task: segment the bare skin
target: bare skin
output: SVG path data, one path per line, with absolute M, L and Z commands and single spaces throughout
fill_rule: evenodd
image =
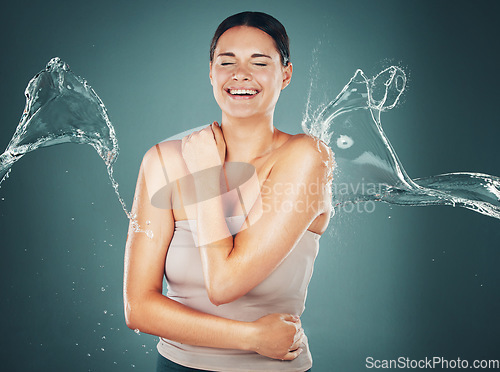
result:
M 153 234 L 153 239 L 148 238 L 144 233 L 137 232 L 130 225 L 127 241 L 125 257 L 124 296 L 126 323 L 131 328 L 190 345 L 247 350 L 255 351 L 262 355 L 275 359 L 292 360 L 300 354 L 299 347 L 303 333 L 299 319 L 289 314 L 271 314 L 261 318 L 254 322 L 240 322 L 203 313 L 192 309 L 166 297 L 162 293 L 165 259 L 174 229 L 174 214 L 172 210 L 157 208 L 151 205 L 146 186 L 145 169 L 152 166 L 150 162 L 156 162 L 158 158 L 150 151 L 145 155 L 138 179 L 132 212 L 137 214 L 137 220 L 140 226 L 148 226 Z M 149 226 L 145 221 L 150 221 Z
M 331 153 L 328 147 L 305 135 L 292 136 L 276 129 L 273 123 L 274 109 L 280 93 L 289 83 L 292 75 L 292 65 L 282 66 L 272 38 L 260 30 L 242 26 L 227 30 L 219 40 L 213 61 L 210 66 L 210 75 L 215 97 L 222 111 L 221 126 L 215 123 L 179 141 L 170 141 L 158 144 L 165 161 L 158 156 L 158 149 L 153 146 L 144 157 L 138 180 L 133 210 L 141 227 L 147 225 L 153 233 L 153 239 L 129 229 L 125 259 L 124 294 L 126 319 L 128 327 L 191 345 L 251 350 L 274 359 L 293 360 L 300 354 L 303 334 L 299 318 L 290 314 L 270 314 L 252 322 L 241 322 L 205 314 L 180 304 L 162 295 L 162 285 L 165 259 L 173 233 L 175 220 L 196 219 L 201 243 L 200 247 L 206 288 L 210 299 L 216 305 L 233 301 L 247 293 L 265 279 L 286 257 L 295 244 L 307 230 L 321 234 L 326 229 L 329 219 L 330 194 L 327 186 L 331 161 Z M 219 176 L 205 177 L 201 180 L 194 179 L 192 191 L 176 189 L 173 182 L 166 198 L 174 202 L 190 191 L 199 197 L 200 203 L 171 209 L 160 209 L 151 205 L 150 197 L 164 182 L 162 169 L 164 165 L 171 181 L 212 167 L 236 161 L 251 164 L 255 169 L 255 178 L 263 203 L 252 207 L 248 212 L 246 226 L 233 239 L 225 223 L 225 215 L 244 215 L 237 205 L 227 207 L 216 198 L 206 200 L 203 194 L 207 188 L 220 191 Z M 299 213 L 295 211 L 284 213 L 285 206 L 313 205 Z M 231 93 L 238 89 L 248 89 L 258 93 L 246 98 Z M 289 185 L 297 192 L 285 193 L 277 191 L 282 185 Z M 318 185 L 314 191 L 294 186 Z

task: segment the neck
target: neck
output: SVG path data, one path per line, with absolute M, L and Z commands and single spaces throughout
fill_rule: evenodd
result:
M 274 128 L 272 114 L 270 117 L 252 118 L 236 118 L 227 116 L 223 113 L 221 125 L 226 145 L 226 161 L 231 162 L 244 162 L 251 163 L 256 159 L 266 154 L 273 149 L 274 142 L 277 138 L 279 131 Z

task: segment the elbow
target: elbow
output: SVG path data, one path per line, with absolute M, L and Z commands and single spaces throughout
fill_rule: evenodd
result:
M 124 310 L 125 322 L 128 327 L 136 332 L 140 331 L 141 332 L 150 333 L 152 322 L 152 318 L 157 312 L 158 302 L 159 298 L 164 296 L 156 291 L 152 291 L 144 293 L 136 293 L 132 294 L 126 291 L 125 290 L 124 299 Z
M 124 310 L 125 322 L 127 327 L 135 331 L 147 332 L 148 326 L 149 315 L 151 311 L 150 308 L 151 298 L 146 296 L 125 296 L 124 301 Z
M 218 306 L 232 302 L 236 300 L 241 297 L 244 293 L 239 293 L 229 286 L 227 285 L 215 285 L 207 286 L 207 292 L 210 302 L 216 306 Z
M 216 306 L 218 306 L 231 302 L 231 301 L 226 298 L 222 295 L 218 294 L 210 293 L 208 295 L 210 302 Z
M 125 300 L 124 303 L 124 310 L 125 320 L 127 327 L 135 331 L 135 330 L 140 329 L 140 316 L 138 316 L 137 311 L 138 310 L 136 305 L 133 305 L 133 303 L 129 301 Z

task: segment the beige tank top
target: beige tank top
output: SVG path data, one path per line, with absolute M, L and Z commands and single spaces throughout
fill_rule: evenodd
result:
M 226 318 L 243 321 L 252 321 L 271 313 L 288 313 L 300 316 L 304 311 L 308 285 L 312 275 L 314 261 L 318 252 L 320 235 L 307 230 L 287 257 L 268 277 L 253 289 L 236 301 L 218 306 L 213 305 L 209 300 L 205 287 L 199 250 L 194 243 L 194 237 L 196 233 L 196 220 L 175 221 L 175 230 L 167 253 L 165 269 L 167 285 L 167 297 L 199 311 Z M 305 371 L 313 366 L 306 336 L 302 353 L 292 361 L 281 361 L 265 357 L 253 352 L 239 350 L 192 346 L 161 338 L 157 347 L 160 354 L 174 362 L 188 367 L 213 371 Z M 228 227 L 233 235 L 239 231 L 244 221 L 243 216 L 226 217 Z

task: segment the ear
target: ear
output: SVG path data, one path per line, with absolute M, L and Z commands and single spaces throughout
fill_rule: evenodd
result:
M 213 86 L 212 75 L 212 62 L 209 62 L 209 76 L 212 87 Z
M 291 63 L 290 63 L 285 67 L 283 67 L 283 73 L 282 90 L 287 86 L 290 84 L 291 79 L 293 71 L 293 67 Z

